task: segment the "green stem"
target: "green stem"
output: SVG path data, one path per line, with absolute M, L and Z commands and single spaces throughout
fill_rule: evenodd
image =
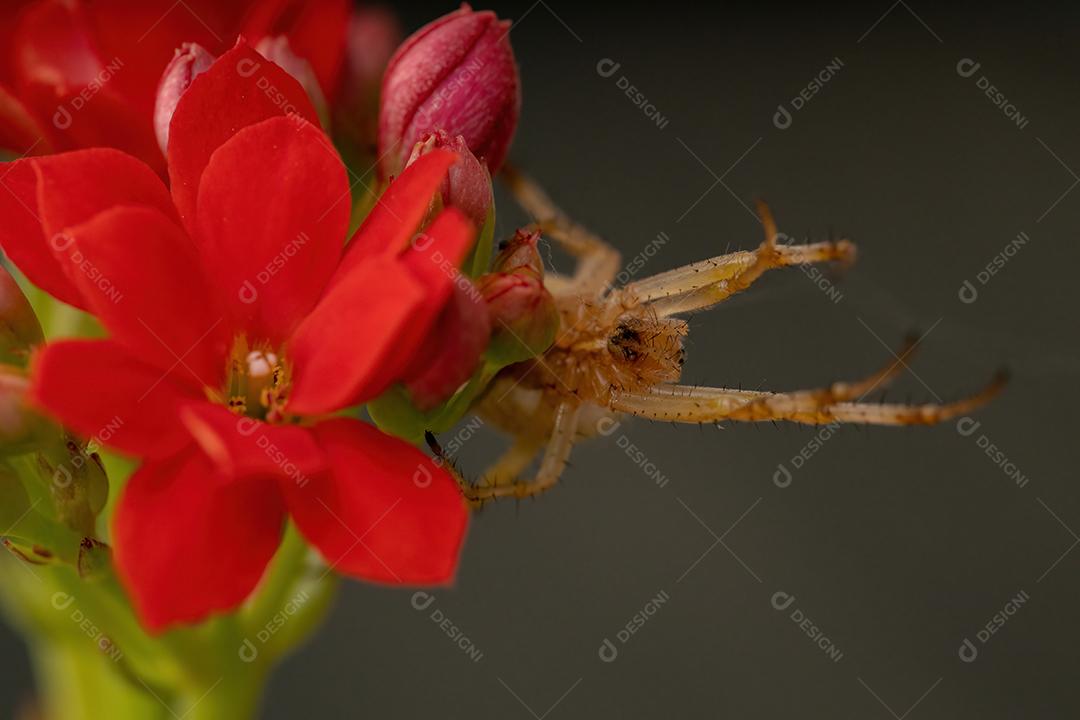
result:
M 313 632 L 328 610 L 336 588 L 336 577 L 331 571 L 309 563 L 310 549 L 294 524 L 289 522 L 283 541 L 260 587 L 239 615 L 240 625 L 243 635 L 234 647 L 237 654 L 266 666 L 283 656 Z
M 256 631 L 276 613 L 287 600 L 303 570 L 309 550 L 307 544 L 293 523 L 289 521 L 282 542 L 272 561 L 260 586 L 241 613 L 240 619 L 245 629 L 250 632 Z
M 119 720 L 164 720 L 170 716 L 169 708 L 145 689 L 136 685 L 134 680 L 124 676 L 115 664 L 104 655 L 76 641 L 41 641 L 33 643 L 31 650 L 38 684 L 38 695 L 43 717 L 49 720 L 96 720 L 105 716 Z
M 173 705 L 173 714 L 186 720 L 250 720 L 256 716 L 265 681 L 265 671 L 260 667 L 254 665 L 244 668 L 236 668 L 222 675 L 208 685 L 196 685 L 184 689 Z

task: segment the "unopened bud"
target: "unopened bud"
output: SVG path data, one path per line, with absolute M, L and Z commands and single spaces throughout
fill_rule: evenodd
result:
M 95 528 L 95 518 L 104 508 L 108 493 L 108 482 L 104 465 L 96 452 L 70 437 L 63 437 L 60 443 L 52 443 L 40 451 L 37 456 L 39 472 L 51 492 L 58 519 L 66 526 L 85 536 L 92 536 Z
M 324 127 L 328 125 L 328 104 L 315 72 L 310 63 L 296 54 L 292 49 L 286 35 L 264 37 L 255 47 L 255 50 L 264 57 L 279 66 L 295 79 L 304 89 L 316 110 L 319 117 Z
M 491 334 L 491 322 L 483 297 L 467 278 L 459 276 L 449 299 L 411 365 L 403 376 L 405 385 L 414 406 L 421 411 L 433 409 L 447 399 L 471 377 L 479 364 Z
M 15 280 L 7 270 L 0 265 L 0 363 L 22 367 L 26 365 L 31 350 L 43 341 L 43 332 L 33 309 Z
M 187 91 L 195 77 L 209 69 L 215 58 L 206 49 L 195 43 L 184 43 L 176 52 L 171 62 L 167 65 L 159 83 L 154 111 L 154 129 L 158 143 L 163 153 L 167 153 L 170 123 L 181 96 Z
M 18 368 L 7 366 L 0 366 L 0 456 L 9 456 L 22 454 L 34 449 L 39 436 L 49 426 L 48 422 L 29 408 L 26 401 L 29 381 Z
M 540 231 L 520 229 L 510 239 L 500 243 L 497 254 L 492 263 L 492 272 L 509 272 L 521 269 L 529 269 L 542 280 L 543 276 L 543 262 L 538 249 L 538 243 L 541 236 Z
M 461 9 L 437 19 L 407 38 L 390 60 L 383 80 L 379 127 L 380 173 L 384 178 L 399 172 L 414 145 L 427 133 L 442 129 L 451 136 L 461 135 L 469 149 L 495 173 L 504 161 L 517 123 L 521 101 L 518 71 L 509 40 L 509 22 L 499 20 L 491 11 L 475 12 L 466 4 Z
M 76 566 L 79 576 L 84 579 L 94 579 L 104 576 L 111 568 L 112 555 L 111 548 L 106 544 L 89 536 L 81 541 L 77 557 Z
M 348 87 L 344 90 L 348 94 L 358 94 L 369 95 L 376 94 L 384 72 L 391 57 L 401 42 L 401 27 L 396 17 L 388 8 L 365 5 L 353 10 L 349 20 L 346 45 Z
M 487 169 L 468 148 L 462 136 L 451 137 L 441 130 L 426 135 L 414 147 L 406 167 L 423 155 L 435 149 L 446 149 L 456 154 L 458 159 L 451 167 L 441 186 L 442 205 L 455 207 L 467 215 L 477 228 L 482 228 L 486 222 L 493 198 L 490 174 Z
M 544 285 L 542 263 L 536 245 L 540 234 L 519 231 L 501 250 L 494 263 L 495 271 L 478 278 L 478 286 L 488 308 L 492 322 L 492 336 L 488 351 L 489 356 L 502 363 L 520 362 L 542 354 L 553 344 L 559 325 L 559 315 L 554 299 Z

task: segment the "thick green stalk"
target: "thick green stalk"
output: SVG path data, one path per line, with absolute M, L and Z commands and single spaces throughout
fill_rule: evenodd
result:
M 98 720 L 106 717 L 118 720 L 165 720 L 171 716 L 168 707 L 156 698 L 145 688 L 138 686 L 133 678 L 126 677 L 111 660 L 93 648 L 75 640 L 54 642 L 40 639 L 32 644 L 31 649 L 38 686 L 39 709 L 47 720 Z

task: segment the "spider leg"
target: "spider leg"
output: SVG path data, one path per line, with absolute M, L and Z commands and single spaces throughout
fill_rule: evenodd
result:
M 640 393 L 639 397 L 646 395 L 677 400 L 681 406 L 689 406 L 696 402 L 712 403 L 717 411 L 746 413 L 748 406 L 765 403 L 779 404 L 781 397 L 792 406 L 803 408 L 815 408 L 840 402 L 862 399 L 878 388 L 885 386 L 900 373 L 914 352 L 920 338 L 914 333 L 908 335 L 893 360 L 869 376 L 853 382 L 836 382 L 826 388 L 778 393 L 737 389 L 701 387 L 669 384 L 658 385 L 649 393 Z M 624 404 L 640 401 L 638 396 L 632 399 L 625 393 L 620 395 L 617 410 L 638 414 L 633 410 L 625 409 Z M 667 415 L 653 419 L 672 420 Z M 700 422 L 694 419 L 686 422 Z
M 493 486 L 501 486 L 511 484 L 523 473 L 542 446 L 542 442 L 538 442 L 531 438 L 517 437 L 512 444 L 484 473 L 484 483 Z
M 533 216 L 539 229 L 557 242 L 578 261 L 574 274 L 568 281 L 564 290 L 566 294 L 593 295 L 601 293 L 612 284 L 621 267 L 621 257 L 618 251 L 598 236 L 572 220 L 556 206 L 537 183 L 510 166 L 506 166 L 502 172 L 510 190 L 518 204 L 528 213 Z
M 755 251 L 740 251 L 697 262 L 629 284 L 624 291 L 639 302 L 650 302 L 660 317 L 702 309 L 712 306 L 747 288 L 768 270 L 789 266 L 834 261 L 852 262 L 855 256 L 855 246 L 846 239 L 797 246 L 776 244 L 777 229 L 770 211 L 762 201 L 757 205 L 765 233 L 765 239 Z
M 556 410 L 553 430 L 546 447 L 536 476 L 532 480 L 498 482 L 499 478 L 483 478 L 475 485 L 468 482 L 448 462 L 446 468 L 456 479 L 466 499 L 475 507 L 482 506 L 484 502 L 502 497 L 524 498 L 539 494 L 554 486 L 564 470 L 574 442 L 581 405 L 575 401 L 563 401 Z M 435 454 L 441 457 L 441 451 L 433 437 L 428 434 L 428 443 Z M 514 458 L 514 463 L 520 462 L 520 458 Z
M 858 401 L 880 384 L 893 377 L 902 362 L 898 361 L 890 367 L 857 383 L 836 383 L 826 389 L 778 393 L 717 388 L 698 388 L 675 385 L 660 385 L 643 392 L 615 392 L 610 403 L 613 410 L 661 421 L 692 423 L 710 423 L 725 420 L 752 422 L 784 420 L 809 424 L 823 424 L 835 422 L 857 422 L 880 425 L 901 425 L 934 424 L 972 411 L 983 405 L 1000 392 L 1008 377 L 1000 372 L 981 392 L 951 403 L 914 405 L 862 403 Z

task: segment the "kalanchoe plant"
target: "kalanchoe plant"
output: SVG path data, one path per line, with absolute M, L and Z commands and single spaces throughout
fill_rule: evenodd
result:
M 226 623 L 235 647 L 218 648 L 217 672 L 236 689 L 189 708 L 212 718 L 250 714 L 266 666 L 302 636 L 303 621 L 267 648 L 250 647 L 245 632 L 302 587 L 315 618 L 330 572 L 383 583 L 438 584 L 452 579 L 467 523 L 466 506 L 450 474 L 419 450 L 356 419 L 330 415 L 372 399 L 399 382 L 424 406 L 439 404 L 472 375 L 488 342 L 489 328 L 483 299 L 457 267 L 475 255 L 476 223 L 442 195 L 451 168 L 463 159 L 459 152 L 431 147 L 385 187 L 352 238 L 347 236 L 351 207 L 346 170 L 319 125 L 318 113 L 296 74 L 313 66 L 291 64 L 281 35 L 260 45 L 282 63 L 272 62 L 242 40 L 217 58 L 193 42 L 181 46 L 158 83 L 156 123 L 167 157 L 165 186 L 155 168 L 117 150 L 99 148 L 17 160 L 7 167 L 0 246 L 25 277 L 56 299 L 41 298 L 42 309 L 58 302 L 85 312 L 72 328 L 99 321 L 109 338 L 43 341 L 38 319 L 11 276 L 0 277 L 4 365 L 0 367 L 0 434 L 6 458 L 31 457 L 0 472 L 12 504 L 27 511 L 5 542 L 17 558 L 38 565 L 58 587 L 95 580 L 77 593 L 86 603 L 103 591 L 100 619 L 134 676 L 171 694 L 180 712 L 213 681 L 197 663 L 208 641 L 177 625 Z M 110 460 L 116 482 L 110 494 L 98 451 L 104 447 L 140 462 L 127 479 L 128 461 Z M 310 577 L 306 548 L 317 550 L 326 569 Z M 42 490 L 46 504 L 29 506 Z
M 20 157 L 2 170 L 0 245 L 18 277 L 0 270 L 0 521 L 9 562 L 27 563 L 31 579 L 0 564 L 0 591 L 36 655 L 43 717 L 239 719 L 253 716 L 268 672 L 322 618 L 337 575 L 391 585 L 451 582 L 468 525 L 467 504 L 536 495 L 556 485 L 576 439 L 599 431 L 596 422 L 625 414 L 678 422 L 757 421 L 931 423 L 977 408 L 1001 387 L 943 406 L 870 405 L 857 400 L 895 373 L 895 365 L 864 380 L 813 391 L 778 393 L 679 386 L 688 323 L 678 316 L 721 303 L 776 267 L 853 259 L 849 241 L 780 246 L 770 213 L 760 210 L 767 237 L 755 251 L 724 255 L 615 288 L 619 252 L 560 212 L 540 187 L 505 163 L 520 111 L 519 79 L 506 21 L 466 5 L 418 30 L 389 57 L 399 32 L 393 17 L 338 0 L 186 1 L 186 12 L 167 13 L 172 0 L 28 0 L 6 9 L 9 57 L 0 64 L 0 143 Z M 473 484 L 444 456 L 436 437 L 472 412 L 513 437 L 507 452 Z M 513 234 L 493 251 L 495 174 L 536 223 Z M 573 274 L 546 273 L 539 249 L 542 233 L 579 261 Z M 64 612 L 42 612 L 42 587 L 54 610 L 76 609 L 101 630 L 92 643 Z M 50 116 L 93 81 L 96 97 L 49 127 Z M 111 61 L 129 70 L 112 81 L 100 75 Z M 263 634 L 290 607 L 288 624 Z M 537 477 L 521 479 L 539 454 Z

